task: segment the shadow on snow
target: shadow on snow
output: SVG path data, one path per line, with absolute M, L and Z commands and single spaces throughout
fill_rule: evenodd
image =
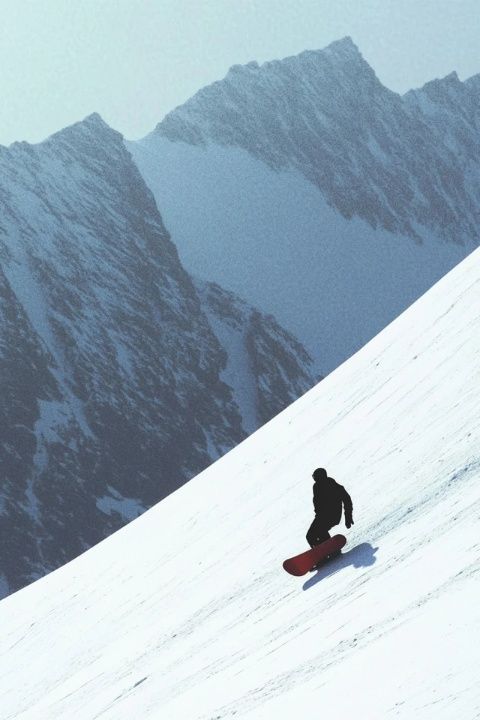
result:
M 374 547 L 369 543 L 361 543 L 361 544 L 342 554 L 337 558 L 327 563 L 317 571 L 315 575 L 308 580 L 303 586 L 304 591 L 309 589 L 315 585 L 321 580 L 337 572 L 346 567 L 351 566 L 355 568 L 368 567 L 374 564 L 376 560 L 375 554 L 379 547 Z

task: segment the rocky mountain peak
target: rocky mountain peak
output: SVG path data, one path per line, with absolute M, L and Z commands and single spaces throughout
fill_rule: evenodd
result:
M 337 60 L 355 62 L 364 65 L 368 65 L 364 59 L 358 47 L 350 36 L 346 36 L 331 43 L 323 49 L 316 51 L 316 53 L 328 56 Z
M 261 130 L 270 131 L 286 120 L 290 123 L 301 107 L 310 111 L 326 115 L 345 114 L 341 109 L 361 106 L 367 108 L 372 97 L 387 96 L 390 100 L 397 96 L 382 85 L 351 39 L 346 37 L 321 50 L 307 50 L 298 55 L 266 62 L 261 65 L 255 62 L 233 66 L 224 78 L 198 91 L 191 99 L 168 114 L 157 126 L 152 134 L 196 144 L 204 144 L 212 140 L 225 144 L 241 144 L 240 136 L 244 137 L 252 125 Z
M 316 65 L 322 67 L 327 60 L 333 67 L 339 68 L 348 65 L 355 65 L 370 73 L 374 72 L 366 62 L 350 36 L 334 42 L 322 49 L 306 50 L 296 55 L 290 56 L 280 60 L 276 59 L 260 64 L 256 61 L 252 61 L 244 65 L 237 64 L 231 67 L 223 81 L 217 81 L 221 83 L 232 77 L 246 77 L 255 73 L 265 76 L 279 72 L 284 68 L 299 72 L 303 69 Z
M 438 237 L 465 244 L 480 239 L 477 212 L 464 183 L 462 157 L 468 158 L 477 128 L 480 90 L 477 79 L 463 84 L 454 72 L 402 97 L 383 86 L 352 40 L 346 37 L 321 50 L 309 51 L 281 60 L 233 68 L 224 79 L 202 89 L 183 105 L 170 112 L 150 136 L 202 146 L 210 144 L 242 148 L 277 171 L 296 169 L 320 189 L 329 204 L 337 208 L 345 218 L 360 217 L 372 226 L 409 236 L 420 242 L 433 230 Z M 439 110 L 448 109 L 448 120 L 437 118 Z M 446 132 L 455 137 L 454 141 L 445 143 Z M 475 195 L 479 192 L 476 184 L 472 189 Z

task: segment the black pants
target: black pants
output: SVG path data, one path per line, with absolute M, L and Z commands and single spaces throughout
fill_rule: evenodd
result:
M 323 518 L 316 516 L 311 525 L 307 533 L 306 538 L 311 548 L 321 543 L 330 538 L 329 530 L 331 529 L 332 525 L 325 521 Z

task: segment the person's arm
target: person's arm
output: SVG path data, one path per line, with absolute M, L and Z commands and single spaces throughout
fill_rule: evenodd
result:
M 351 498 L 347 491 L 342 486 L 342 500 L 344 505 L 345 523 L 348 530 L 354 523 L 352 513 L 353 515 L 353 506 Z

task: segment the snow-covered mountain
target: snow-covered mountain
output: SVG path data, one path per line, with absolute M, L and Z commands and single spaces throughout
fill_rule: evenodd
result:
M 18 143 L 0 150 L 0 475 L 0 597 L 71 559 L 180 486 L 311 387 L 315 382 L 307 352 L 274 321 L 216 286 L 196 285 L 179 261 L 154 200 L 125 147 L 122 136 L 108 127 L 96 114 L 37 145 Z
M 0 704 L 4 720 L 92 720 L 245 718 L 263 720 L 316 714 L 323 717 L 414 720 L 474 720 L 480 716 L 479 582 L 480 432 L 480 253 L 478 249 L 365 347 L 304 396 L 221 459 L 148 512 L 76 560 L 0 603 Z M 311 471 L 322 464 L 352 493 L 355 521 L 342 557 L 305 579 L 291 577 L 282 570 L 281 560 L 306 546 L 303 537 L 311 519 Z
M 205 88 L 166 117 L 147 138 L 129 146 L 146 181 L 154 193 L 186 267 L 247 297 L 297 333 L 324 371 L 329 371 L 360 347 L 480 243 L 480 75 L 462 83 L 453 75 L 402 97 L 383 86 L 349 37 L 320 51 L 310 51 L 279 61 L 233 67 L 224 79 Z
M 220 378 L 232 389 L 234 400 L 241 415 L 243 429 L 250 434 L 277 414 L 292 401 L 302 395 L 313 383 L 310 357 L 301 344 L 278 324 L 273 316 L 265 316 L 232 293 L 224 290 L 216 284 L 197 281 L 197 290 L 211 328 L 227 354 L 226 364 Z

